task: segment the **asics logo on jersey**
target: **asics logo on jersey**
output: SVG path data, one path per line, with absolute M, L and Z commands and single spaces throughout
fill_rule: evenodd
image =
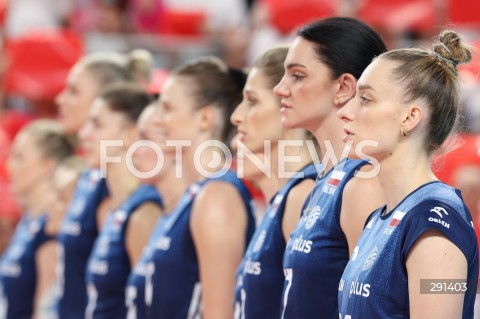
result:
M 430 210 L 430 212 L 434 212 L 435 213 L 441 218 L 443 218 L 442 212 L 443 213 L 446 215 L 448 215 L 447 211 L 442 207 L 434 207 L 434 208 Z
M 377 253 L 378 251 L 377 247 L 375 247 L 368 257 L 366 261 L 365 262 L 362 267 L 362 271 L 365 271 L 369 269 L 374 263 L 377 257 Z
M 319 217 L 321 212 L 320 207 L 319 205 L 315 205 L 312 209 L 310 213 L 305 216 L 306 220 L 305 225 L 305 229 L 310 230 L 308 229 L 312 228 L 315 223 Z
M 166 251 L 169 250 L 171 243 L 171 238 L 169 237 L 160 237 L 157 241 L 155 245 L 156 249 L 162 250 Z

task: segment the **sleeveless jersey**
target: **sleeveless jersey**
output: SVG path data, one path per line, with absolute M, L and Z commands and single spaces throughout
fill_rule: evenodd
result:
M 338 311 L 336 293 L 341 276 L 349 258 L 348 243 L 340 225 L 340 215 L 343 190 L 345 186 L 359 168 L 368 162 L 346 159 L 335 166 L 316 183 L 311 198 L 305 204 L 302 217 L 291 235 L 285 251 L 283 263 L 285 279 L 282 298 L 283 305 L 281 314 L 281 318 L 300 318 L 304 319 L 313 318 L 338 318 Z
M 81 176 L 78 182 L 60 229 L 57 239 L 59 243 L 58 251 L 57 272 L 58 294 L 57 309 L 60 318 L 77 319 L 84 319 L 87 302 L 87 295 L 85 283 L 85 272 L 88 258 L 89 258 L 93 245 L 98 233 L 97 227 L 96 216 L 98 206 L 103 199 L 108 195 L 105 179 L 100 177 L 100 170 L 86 170 Z
M 86 274 L 86 278 L 88 297 L 88 304 L 86 314 L 86 318 L 102 318 L 106 319 L 115 318 L 125 318 L 126 314 L 125 299 L 125 289 L 128 277 L 131 271 L 130 261 L 125 244 L 125 234 L 129 220 L 133 212 L 144 203 L 151 202 L 161 205 L 161 200 L 156 189 L 148 185 L 141 185 L 131 194 L 121 206 L 110 213 L 106 219 L 105 224 L 96 241 L 89 260 Z
M 380 208 L 372 214 L 354 250 L 340 282 L 338 291 L 340 318 L 409 318 L 408 276 L 406 270 L 407 257 L 414 244 L 424 232 L 431 229 L 439 231 L 443 234 L 463 252 L 468 262 L 467 282 L 465 286 L 459 282 L 445 287 L 447 293 L 466 291 L 462 319 L 472 318 L 478 277 L 478 248 L 471 216 L 464 204 L 459 191 L 441 182 L 431 182 L 420 187 L 411 193 L 390 212 L 382 215 L 385 208 Z M 423 293 L 439 293 L 431 290 L 438 288 L 426 282 Z
M 199 318 L 201 310 L 201 288 L 199 280 L 199 269 L 197 256 L 189 224 L 192 207 L 195 197 L 205 184 L 212 181 L 223 181 L 234 185 L 241 195 L 248 215 L 248 221 L 246 237 L 247 244 L 253 234 L 255 226 L 251 196 L 244 184 L 236 176 L 234 172 L 228 171 L 223 176 L 211 178 L 192 184 L 182 197 L 173 211 L 158 222 L 156 229 L 139 262 L 130 276 L 127 291 L 127 303 L 129 307 L 128 319 L 159 318 L 177 319 L 194 318 Z
M 282 220 L 289 191 L 305 179 L 315 179 L 318 175 L 314 164 L 310 164 L 301 170 L 282 187 L 275 196 L 268 207 L 262 220 L 250 242 L 241 264 L 237 271 L 237 285 L 235 291 L 235 319 L 253 318 L 276 319 L 280 317 L 282 291 L 284 283 L 284 277 L 282 263 L 286 244 L 282 230 Z
M 25 215 L 19 223 L 7 249 L 4 254 L 0 262 L 0 319 L 30 319 L 33 314 L 34 300 L 37 278 L 36 274 L 37 272 L 35 259 L 38 248 L 44 243 L 53 238 L 45 234 L 44 230 L 47 219 L 47 215 L 44 214 L 36 217 Z

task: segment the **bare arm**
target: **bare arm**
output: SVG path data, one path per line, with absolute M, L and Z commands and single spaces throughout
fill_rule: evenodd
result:
M 295 228 L 300 218 L 302 208 L 307 198 L 315 185 L 315 180 L 305 179 L 290 190 L 286 203 L 282 223 L 282 230 L 285 242 L 288 242 L 291 233 Z
M 125 240 L 127 252 L 129 257 L 131 266 L 134 267 L 142 255 L 143 249 L 147 244 L 157 223 L 158 218 L 161 216 L 162 212 L 161 208 L 157 205 L 151 202 L 146 202 L 134 211 L 127 225 Z
M 344 189 L 342 197 L 342 203 L 340 219 L 340 225 L 347 239 L 349 248 L 349 254 L 351 254 L 363 230 L 367 218 L 373 211 L 385 204 L 384 193 L 376 177 L 370 178 L 365 178 L 353 177 L 347 184 Z M 359 170 L 364 172 L 371 169 L 371 166 L 365 165 Z
M 40 312 L 42 303 L 48 296 L 48 292 L 53 288 L 55 281 L 55 262 L 53 262 L 57 259 L 56 248 L 57 242 L 53 240 L 50 240 L 39 247 L 35 257 L 36 265 L 37 278 L 35 294 L 34 305 L 35 312 L 33 318 L 40 318 Z
M 200 277 L 202 288 L 203 318 L 212 319 L 224 319 L 233 317 L 233 305 L 236 270 L 242 258 L 246 245 L 245 237 L 247 224 L 247 216 L 244 204 L 238 191 L 230 184 L 223 182 L 212 182 L 207 185 L 197 197 L 194 204 L 190 221 L 190 226 L 199 261 Z
M 467 261 L 461 250 L 443 235 L 440 231 L 434 230 L 427 230 L 415 243 L 409 253 L 406 263 L 408 275 L 409 298 L 410 304 L 410 315 L 411 319 L 427 318 L 446 319 L 462 317 L 464 294 L 459 293 L 451 294 L 420 294 L 420 279 L 434 279 L 438 280 L 449 279 L 459 279 L 466 280 L 467 276 Z

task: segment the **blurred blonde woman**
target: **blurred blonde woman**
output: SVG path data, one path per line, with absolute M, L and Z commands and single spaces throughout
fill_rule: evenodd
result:
M 103 201 L 99 208 L 97 223 L 100 227 L 100 233 L 96 240 L 89 258 L 86 271 L 86 281 L 88 296 L 88 305 L 85 313 L 86 318 L 122 318 L 126 316 L 125 291 L 127 280 L 132 268 L 136 265 L 162 211 L 162 202 L 156 189 L 147 185 L 141 185 L 139 179 L 128 166 L 131 160 L 129 153 L 130 146 L 138 140 L 137 120 L 144 109 L 150 102 L 150 97 L 147 92 L 134 83 L 118 83 L 106 88 L 97 98 L 91 108 L 89 118 L 80 131 L 79 135 L 85 151 L 85 157 L 89 166 L 95 169 L 101 169 L 105 176 L 109 194 Z M 109 157 L 115 159 L 107 162 L 102 168 L 102 145 L 103 141 L 120 141 L 122 145 L 109 147 L 107 151 Z
M 40 302 L 52 287 L 55 277 L 54 268 L 51 263 L 56 257 L 56 248 L 53 234 L 47 232 L 45 228 L 52 205 L 51 188 L 51 179 L 57 166 L 65 159 L 74 154 L 74 145 L 71 139 L 64 133 L 56 122 L 49 120 L 38 120 L 23 128 L 15 139 L 8 162 L 10 174 L 12 191 L 16 194 L 24 208 L 24 214 L 6 251 L 2 258 L 0 266 L 0 317 L 9 319 L 40 318 Z
M 148 146 L 140 147 L 134 154 L 134 162 L 137 169 L 148 174 L 140 180 L 142 183 L 154 186 L 161 196 L 164 203 L 163 210 L 163 216 L 168 218 L 180 200 L 188 185 L 185 179 L 176 176 L 179 163 L 171 153 L 165 151 L 165 141 L 162 137 L 163 127 L 161 123 L 157 119 L 156 113 L 159 111 L 156 105 L 157 101 L 153 101 L 142 113 L 137 122 L 137 126 L 141 142 L 153 143 L 157 146 Z M 162 237 L 162 228 L 160 224 L 163 220 L 159 220 L 150 238 L 148 243 L 144 249 L 142 255 L 129 276 L 126 294 L 126 302 L 128 309 L 127 319 L 144 318 L 149 318 L 149 309 L 152 303 L 152 293 L 154 288 L 151 276 L 154 271 L 154 266 L 152 257 L 158 243 Z M 162 164 L 159 170 L 156 171 L 158 164 Z
M 97 209 L 99 205 L 108 194 L 106 184 L 99 171 L 100 170 L 87 166 L 76 185 L 75 190 L 66 212 L 58 234 L 59 250 L 57 263 L 58 275 L 58 292 L 56 308 L 60 318 L 83 319 L 87 303 L 87 294 L 85 286 L 85 273 L 87 261 L 100 228 L 97 222 Z M 128 54 L 121 54 L 114 52 L 98 52 L 87 55 L 81 59 L 72 67 L 67 78 L 65 88 L 56 98 L 59 109 L 59 119 L 65 131 L 77 136 L 80 127 L 87 121 L 91 107 L 95 99 L 106 86 L 116 83 L 128 81 L 143 84 L 149 81 L 152 58 L 148 52 L 135 50 Z M 83 154 L 80 148 L 79 153 Z

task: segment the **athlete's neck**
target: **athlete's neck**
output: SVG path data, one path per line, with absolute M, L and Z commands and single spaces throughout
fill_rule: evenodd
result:
M 323 121 L 319 125 L 312 133 L 317 140 L 321 151 L 321 162 L 324 167 L 324 172 L 330 171 L 333 166 L 344 159 L 349 154 L 345 150 L 347 149 L 346 144 L 342 140 L 344 133 L 342 129 L 343 124 L 334 113 L 334 117 L 330 116 Z
M 26 210 L 29 214 L 33 216 L 37 216 L 46 213 L 50 211 L 52 203 L 52 198 L 50 197 L 51 191 L 51 183 L 47 180 L 41 180 L 35 182 L 35 186 L 27 195 L 22 198 L 22 202 Z
M 186 190 L 188 186 L 184 178 L 177 178 L 176 174 L 175 169 L 172 168 L 155 183 L 155 187 L 162 197 L 164 203 L 164 207 L 163 212 L 166 214 L 170 213 L 175 206 L 176 206 L 182 195 Z
M 406 196 L 419 187 L 431 181 L 437 180 L 430 167 L 430 163 L 428 155 L 424 152 L 417 152 L 399 147 L 392 154 L 380 161 L 380 170 L 378 176 L 379 181 L 384 191 L 388 212 L 399 204 Z
M 126 162 L 123 157 L 120 163 L 108 163 L 107 167 L 106 176 L 106 183 L 108 188 L 109 194 L 109 199 L 110 207 L 114 209 L 123 203 L 128 197 L 139 185 L 139 181 L 129 170 L 126 165 Z
M 274 195 L 278 192 L 279 188 L 279 183 L 275 174 L 269 177 L 264 175 L 265 174 L 261 173 L 262 174 L 259 179 L 255 179 L 255 181 L 260 189 L 261 193 L 262 191 L 263 196 L 267 202 L 272 199 Z

